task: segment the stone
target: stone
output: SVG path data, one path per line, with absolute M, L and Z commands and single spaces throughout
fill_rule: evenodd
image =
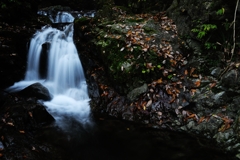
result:
M 43 125 L 49 124 L 55 120 L 52 115 L 49 114 L 44 106 L 40 104 L 36 104 L 38 105 L 34 105 L 36 106 L 31 110 L 33 119 L 38 123 L 36 124 Z
M 237 86 L 239 82 L 238 81 L 238 74 L 236 70 L 232 70 L 228 72 L 222 77 L 221 83 L 223 87 L 233 87 Z
M 35 98 L 43 100 L 48 101 L 52 99 L 52 96 L 46 87 L 45 87 L 40 83 L 35 83 L 27 87 L 18 93 L 21 95 L 28 98 L 31 97 L 35 97 Z
M 211 72 L 211 75 L 216 78 L 218 78 L 221 72 L 221 68 L 220 67 L 216 67 L 218 68 L 214 68 Z
M 141 86 L 137 88 L 136 88 L 128 93 L 127 96 L 127 98 L 131 101 L 133 101 L 135 99 L 141 94 L 146 92 L 148 88 L 147 84 L 146 83 Z
M 218 93 L 213 96 L 213 99 L 214 105 L 221 105 L 225 103 L 226 103 L 226 102 L 228 99 L 227 95 L 225 91 L 222 91 Z

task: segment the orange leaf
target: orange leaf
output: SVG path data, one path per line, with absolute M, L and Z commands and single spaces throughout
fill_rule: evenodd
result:
M 212 88 L 216 86 L 216 82 L 210 84 L 210 88 Z
M 201 84 L 201 80 L 199 80 L 195 82 L 196 87 L 199 87 Z
M 198 124 L 202 123 L 205 119 L 205 117 L 201 117 L 198 122 Z
M 150 41 L 152 39 L 150 37 L 146 37 L 145 39 L 146 41 Z
M 178 62 L 172 59 L 170 59 L 171 64 L 173 67 L 176 66 L 177 63 Z
M 169 95 L 173 94 L 171 90 L 170 89 L 170 88 L 166 90 Z
M 191 89 L 191 91 L 190 91 L 192 96 L 195 95 L 196 91 L 196 89 Z
M 157 80 L 157 84 L 161 84 L 163 82 L 162 79 L 163 78 L 161 78 Z

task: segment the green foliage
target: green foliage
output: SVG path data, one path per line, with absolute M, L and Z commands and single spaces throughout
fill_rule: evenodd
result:
M 206 49 L 211 50 L 209 49 L 213 49 L 216 50 L 217 48 L 216 44 L 214 43 L 206 42 L 204 45 Z
M 212 30 L 217 29 L 217 26 L 214 24 L 204 24 L 197 26 L 197 28 L 194 28 L 190 31 L 197 33 L 197 38 L 202 39 L 205 35 L 206 37 L 206 34 L 210 32 Z
M 225 13 L 225 9 L 223 8 L 222 8 L 217 11 L 216 12 L 217 15 L 223 15 Z

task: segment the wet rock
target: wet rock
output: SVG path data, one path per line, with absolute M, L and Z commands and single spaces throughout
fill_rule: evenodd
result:
M 141 86 L 137 88 L 136 88 L 127 94 L 127 98 L 132 101 L 135 99 L 141 94 L 146 92 L 148 88 L 147 84 L 145 84 Z
M 38 105 L 35 105 L 33 109 L 31 109 L 32 117 L 36 123 L 40 125 L 44 125 L 49 124 L 55 120 L 52 115 L 49 114 L 44 106 L 40 104 L 36 104 Z
M 222 91 L 216 94 L 212 97 L 214 105 L 218 105 L 216 106 L 221 105 L 227 102 L 228 98 L 226 92 L 224 91 Z
M 211 75 L 216 78 L 218 78 L 221 72 L 221 68 L 220 67 L 216 67 L 218 68 L 214 68 L 211 72 Z
M 88 90 L 90 98 L 99 98 L 100 97 L 98 85 L 97 84 L 93 77 L 90 77 L 89 80 L 88 86 Z
M 46 87 L 45 88 L 42 84 L 38 83 L 35 83 L 27 87 L 18 93 L 21 95 L 25 97 L 37 97 L 35 98 L 39 99 L 43 100 L 48 101 L 52 99 L 52 96 Z
M 205 133 L 205 134 L 207 133 L 211 135 L 214 135 L 221 126 L 221 124 L 224 122 L 219 118 L 217 118 L 213 116 L 212 115 L 206 123 L 205 121 L 197 125 L 193 126 L 192 125 L 192 130 L 197 131 L 199 133 Z
M 221 83 L 223 87 L 227 87 L 232 88 L 239 85 L 239 78 L 238 74 L 239 74 L 236 70 L 232 70 L 228 72 L 223 76 L 221 82 L 223 83 Z

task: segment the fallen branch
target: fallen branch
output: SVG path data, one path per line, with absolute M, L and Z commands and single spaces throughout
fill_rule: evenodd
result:
M 235 30 L 236 32 L 236 19 L 237 11 L 239 3 L 239 0 L 237 0 L 236 6 L 235 9 L 234 17 L 233 24 L 233 46 L 231 52 L 231 59 L 230 59 L 231 61 L 235 50 L 236 41 L 235 34 L 236 36 Z

